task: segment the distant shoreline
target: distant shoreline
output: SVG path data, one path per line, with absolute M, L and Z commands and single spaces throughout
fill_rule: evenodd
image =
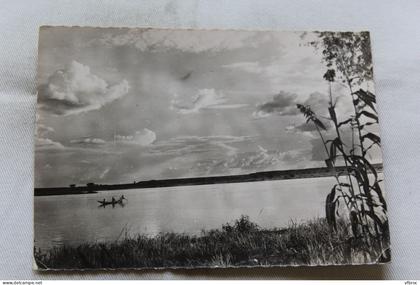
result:
M 252 182 L 276 180 L 301 179 L 306 178 L 326 177 L 335 175 L 331 169 L 325 168 L 307 168 L 305 169 L 300 169 L 273 171 L 268 171 L 239 175 L 216 176 L 206 177 L 182 178 L 141 181 L 127 184 L 101 184 L 89 183 L 85 186 L 56 187 L 44 188 L 34 188 L 34 196 L 69 195 L 95 193 L 99 191 L 119 190 L 149 188 L 202 185 L 213 184 L 224 184 L 233 183 Z M 382 164 L 375 164 L 373 165 L 377 172 L 382 172 L 383 166 Z M 346 167 L 342 166 L 334 168 L 338 172 L 346 172 Z

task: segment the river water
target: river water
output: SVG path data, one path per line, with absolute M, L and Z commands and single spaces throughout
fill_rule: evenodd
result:
M 172 232 L 192 234 L 200 234 L 201 230 L 215 229 L 244 215 L 248 215 L 252 221 L 265 228 L 281 227 L 286 226 L 292 221 L 297 223 L 310 219 L 324 216 L 325 197 L 335 182 L 332 177 L 316 178 L 239 183 L 142 189 L 107 191 L 91 194 L 35 197 L 35 246 L 45 249 L 58 245 L 75 245 L 86 242 L 107 241 L 114 241 L 126 235 L 133 236 L 137 234 L 155 235 L 161 232 Z M 103 207 L 98 207 L 98 200 L 116 198 L 123 194 L 128 200 L 123 207 L 119 205 Z

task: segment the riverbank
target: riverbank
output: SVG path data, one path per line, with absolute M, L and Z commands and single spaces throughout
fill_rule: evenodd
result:
M 34 256 L 39 269 L 88 269 L 111 268 L 151 268 L 174 267 L 219 267 L 289 265 L 311 265 L 376 263 L 380 258 L 382 251 L 380 244 L 374 241 L 368 249 L 360 242 L 351 238 L 347 228 L 342 220 L 338 224 L 337 231 L 332 233 L 325 219 L 317 219 L 300 225 L 292 224 L 288 227 L 283 229 L 263 229 L 249 220 L 245 215 L 231 224 L 225 224 L 219 229 L 208 231 L 203 231 L 200 236 L 172 233 L 163 233 L 153 237 L 141 235 L 134 237 L 126 237 L 111 243 L 101 243 L 83 244 L 76 247 L 55 247 L 47 251 L 41 251 L 35 248 Z

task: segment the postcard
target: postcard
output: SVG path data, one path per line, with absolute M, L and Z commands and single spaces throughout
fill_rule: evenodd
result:
M 40 270 L 250 267 L 303 266 L 386 263 L 390 261 L 390 239 L 384 188 L 381 148 L 369 32 L 310 32 L 125 28 L 60 27 L 43 26 L 39 33 L 38 84 L 35 147 L 34 218 L 34 267 Z

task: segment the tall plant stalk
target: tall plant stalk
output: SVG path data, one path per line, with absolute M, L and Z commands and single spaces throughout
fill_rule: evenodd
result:
M 327 130 L 309 106 L 298 105 L 299 110 L 306 116 L 307 122 L 312 121 L 316 126 L 317 131 L 321 139 L 327 154 L 327 166 L 332 168 L 337 182 L 327 197 L 326 204 L 334 208 L 341 198 L 350 210 L 349 219 L 352 223 L 353 237 L 364 240 L 369 247 L 371 239 L 378 239 L 382 246 L 382 241 L 388 241 L 389 237 L 388 219 L 382 220 L 377 214 L 374 207 L 379 208 L 386 214 L 387 208 L 379 183 L 378 175 L 375 169 L 368 159 L 368 151 L 375 146 L 380 146 L 380 138 L 375 134 L 369 131 L 369 126 L 379 123 L 375 106 L 376 102 L 375 95 L 369 91 L 362 88 L 363 83 L 369 83 L 372 79 L 372 70 L 369 35 L 365 33 L 337 33 L 328 32 L 319 34 L 319 41 L 309 43 L 317 48 L 322 47 L 322 55 L 327 67 L 324 78 L 328 83 L 329 102 L 328 107 L 329 118 L 334 128 L 335 138 L 326 140 L 319 129 Z M 353 115 L 340 122 L 336 113 L 336 103 L 333 98 L 332 84 L 338 79 L 345 83 L 348 88 L 353 107 Z M 342 131 L 349 126 L 351 130 L 351 148 L 345 145 L 342 138 Z M 335 168 L 337 158 L 347 169 L 346 173 L 336 173 Z M 334 223 L 335 218 L 331 218 L 331 209 L 326 208 L 326 212 L 329 222 Z M 342 175 L 346 176 L 348 183 L 344 183 L 339 180 Z M 378 197 L 379 203 L 375 201 L 374 192 Z M 340 195 L 335 192 L 338 188 Z

